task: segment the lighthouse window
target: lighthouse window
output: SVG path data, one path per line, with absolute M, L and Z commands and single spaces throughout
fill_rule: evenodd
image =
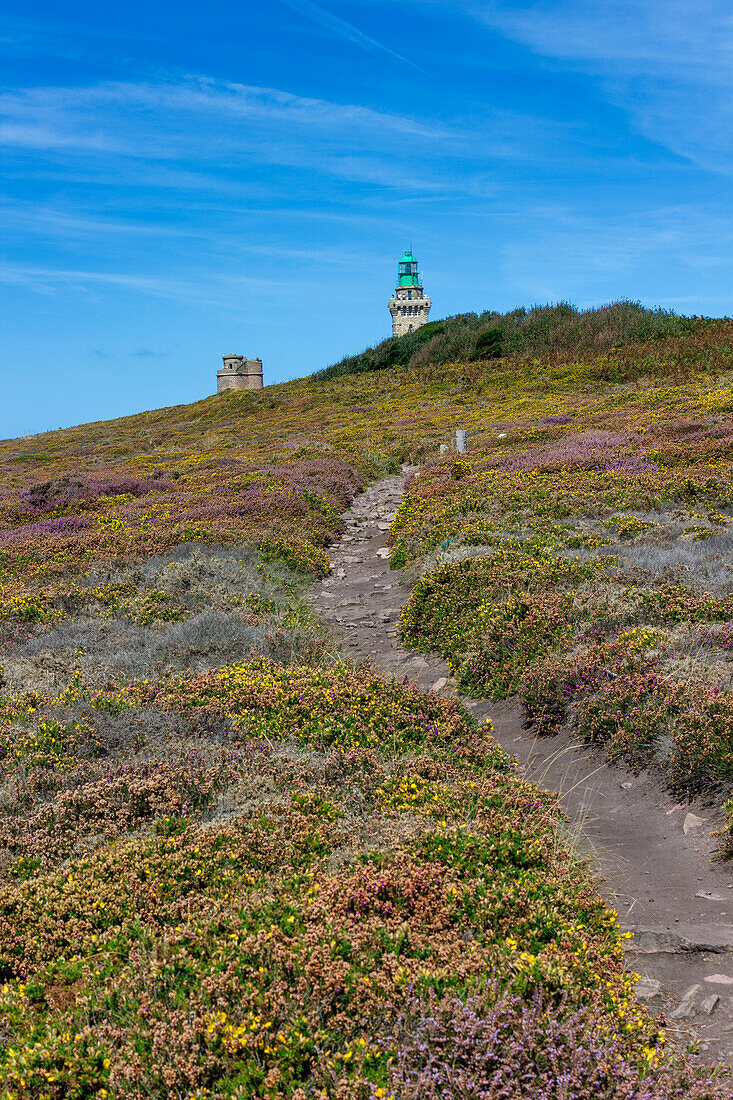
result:
M 411 299 L 412 295 L 412 292 L 410 291 L 408 291 L 407 295 L 408 299 Z

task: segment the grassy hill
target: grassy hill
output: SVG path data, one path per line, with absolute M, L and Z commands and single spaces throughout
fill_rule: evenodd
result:
M 648 309 L 633 301 L 622 301 L 582 311 L 567 303 L 516 309 L 503 314 L 493 311 L 457 315 L 427 323 L 411 334 L 387 339 L 357 355 L 347 357 L 313 375 L 314 381 L 400 366 L 416 368 L 458 362 L 482 361 L 502 358 L 517 362 L 536 360 L 552 363 L 591 359 L 630 346 L 683 337 L 717 327 L 714 320 L 697 317 L 686 317 L 660 309 Z
M 527 1097 L 547 1096 L 558 1065 L 570 1097 L 711 1098 L 732 1095 L 731 1086 L 666 1053 L 663 1033 L 632 999 L 617 923 L 567 843 L 556 802 L 521 779 L 490 735 L 458 704 L 352 667 L 303 597 L 308 585 L 329 570 L 328 547 L 342 532 L 341 513 L 366 482 L 419 462 L 391 532 L 393 559 L 416 583 L 400 624 L 405 645 L 445 653 L 461 683 L 478 695 L 520 694 L 529 715 L 548 736 L 564 721 L 624 761 L 657 761 L 681 793 L 704 788 L 722 802 L 732 784 L 729 527 L 733 517 L 733 322 L 682 319 L 625 305 L 585 317 L 565 310 L 477 318 L 464 359 L 447 361 L 437 331 L 404 362 L 326 371 L 310 379 L 0 444 L 0 793 L 0 1083 L 7 1098 L 118 1097 L 354 1097 L 468 1096 L 482 1073 L 506 1090 L 521 1078 Z M 476 357 L 477 335 L 500 327 L 502 357 Z M 468 455 L 440 454 L 457 426 L 469 431 Z

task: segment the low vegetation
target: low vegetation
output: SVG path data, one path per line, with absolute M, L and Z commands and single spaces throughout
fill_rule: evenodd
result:
M 492 738 L 459 704 L 353 667 L 307 604 L 307 587 L 330 570 L 329 546 L 342 532 L 341 514 L 367 481 L 419 462 L 391 531 L 392 558 L 416 584 L 400 624 L 405 645 L 445 653 L 460 681 L 476 695 L 521 694 L 529 718 L 547 735 L 567 723 L 626 762 L 659 761 L 675 788 L 727 799 L 733 775 L 729 612 L 733 589 L 726 556 L 733 505 L 728 453 L 733 432 L 733 331 L 730 322 L 689 321 L 627 305 L 581 315 L 565 307 L 480 319 L 460 362 L 430 358 L 451 327 L 425 330 L 408 358 L 367 373 L 344 372 L 0 445 L 0 1030 L 0 1095 L 6 1100 L 160 1097 L 369 1100 L 510 1095 L 519 1078 L 527 1097 L 721 1100 L 733 1096 L 732 1081 L 667 1048 L 663 1030 L 634 1002 L 615 914 L 604 907 L 588 868 L 573 855 L 555 799 L 526 783 Z M 470 431 L 468 456 L 439 455 L 457 425 Z
M 648 309 L 635 302 L 622 301 L 601 307 L 580 311 L 569 303 L 516 309 L 503 314 L 493 311 L 457 315 L 427 323 L 412 333 L 385 340 L 355 356 L 349 356 L 313 375 L 313 380 L 325 380 L 340 376 L 400 366 L 416 368 L 464 361 L 501 359 L 555 362 L 593 358 L 628 346 L 679 338 L 706 330 L 712 323 L 702 318 L 688 318 L 660 309 Z
M 589 394 L 580 366 L 575 387 L 560 384 L 544 417 L 495 424 L 503 430 L 477 437 L 466 459 L 449 458 L 427 464 L 412 482 L 392 529 L 393 564 L 406 566 L 418 577 L 399 624 L 406 645 L 443 654 L 467 692 L 498 698 L 519 693 L 529 719 L 541 733 L 551 734 L 569 721 L 584 740 L 606 745 L 611 756 L 632 764 L 659 763 L 678 793 L 722 795 L 733 781 L 731 746 L 733 669 L 729 657 L 728 626 L 733 608 L 733 573 L 730 562 L 733 485 L 730 462 L 733 402 L 727 376 L 698 376 L 681 385 L 654 381 Z M 503 401 L 522 411 L 537 404 L 534 395 L 518 388 Z M 720 366 L 729 364 L 730 326 L 719 324 Z

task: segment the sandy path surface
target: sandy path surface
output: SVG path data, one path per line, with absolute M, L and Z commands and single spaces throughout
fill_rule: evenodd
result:
M 506 750 L 520 759 L 526 778 L 560 794 L 575 844 L 594 857 L 608 904 L 617 910 L 622 925 L 635 933 L 627 957 L 629 967 L 642 976 L 636 993 L 655 1012 L 663 1012 L 669 1032 L 681 1039 L 694 1036 L 708 1059 L 733 1061 L 733 866 L 710 863 L 716 841 L 709 835 L 713 825 L 710 809 L 674 802 L 656 777 L 608 765 L 600 754 L 575 742 L 568 733 L 541 740 L 524 728 L 519 707 L 511 702 L 499 703 L 460 697 L 479 719 L 492 718 L 495 736 Z M 379 482 L 359 496 L 346 516 L 347 531 L 338 545 L 332 548 L 333 574 L 316 587 L 311 597 L 320 614 L 341 632 L 355 659 L 396 677 L 440 693 L 455 694 L 447 666 L 440 658 L 419 656 L 403 650 L 396 636 L 396 622 L 410 589 L 400 584 L 400 573 L 390 569 L 387 549 L 388 527 L 403 494 L 401 476 Z

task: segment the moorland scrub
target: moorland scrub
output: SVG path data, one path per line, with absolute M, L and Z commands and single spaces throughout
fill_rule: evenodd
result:
M 405 645 L 446 654 L 459 682 L 478 695 L 520 694 L 529 718 L 548 736 L 564 722 L 627 762 L 655 760 L 680 792 L 705 790 L 723 802 L 731 780 L 730 543 L 733 514 L 733 327 L 653 313 L 626 305 L 603 314 L 546 313 L 476 321 L 462 360 L 426 341 L 408 357 L 268 388 L 0 444 L 0 770 L 0 1020 L 0 1087 L 7 1100 L 73 1097 L 386 1097 L 512 1095 L 623 1098 L 728 1097 L 732 1085 L 666 1049 L 663 1029 L 633 999 L 634 976 L 622 970 L 622 936 L 587 867 L 571 850 L 555 798 L 524 781 L 491 735 L 458 703 L 352 666 L 304 598 L 309 584 L 330 569 L 328 547 L 343 533 L 341 514 L 366 482 L 419 463 L 391 530 L 392 560 L 415 584 L 400 625 Z M 471 434 L 466 458 L 438 453 L 458 425 Z M 481 332 L 499 328 L 505 336 L 480 343 Z

